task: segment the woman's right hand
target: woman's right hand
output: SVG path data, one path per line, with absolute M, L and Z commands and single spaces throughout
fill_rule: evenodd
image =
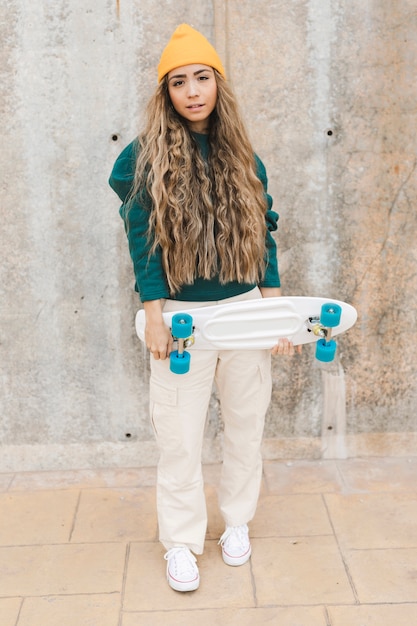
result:
M 173 349 L 173 339 L 169 328 L 163 320 L 162 311 L 163 302 L 159 300 L 145 302 L 144 307 L 146 319 L 145 334 L 145 341 L 148 349 L 156 360 L 165 360 L 169 355 Z

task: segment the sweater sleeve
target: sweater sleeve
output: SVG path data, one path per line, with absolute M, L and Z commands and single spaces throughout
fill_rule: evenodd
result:
M 257 175 L 263 185 L 267 202 L 266 221 L 267 226 L 266 241 L 267 261 L 265 275 L 259 286 L 262 287 L 280 287 L 280 279 L 278 266 L 277 249 L 277 245 L 272 233 L 278 229 L 279 214 L 272 210 L 273 199 L 268 193 L 268 181 L 265 166 L 256 154 L 255 158 L 257 169 Z
M 153 254 L 149 254 L 152 243 L 148 235 L 149 219 L 149 211 L 146 207 L 146 201 L 143 194 L 139 197 L 129 197 L 133 185 L 136 159 L 137 141 L 134 141 L 125 148 L 116 161 L 109 179 L 109 184 L 123 202 L 119 211 L 124 223 L 126 233 L 136 281 L 135 288 L 139 293 L 142 302 L 152 300 L 169 297 L 169 291 L 162 265 L 161 252 L 158 248 Z

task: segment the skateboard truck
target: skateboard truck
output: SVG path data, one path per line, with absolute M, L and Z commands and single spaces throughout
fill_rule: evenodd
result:
M 173 373 L 178 374 L 184 374 L 188 372 L 190 367 L 190 353 L 184 349 L 194 343 L 193 332 L 193 323 L 192 316 L 186 313 L 180 313 L 172 316 L 172 322 L 171 333 L 174 339 L 177 343 L 177 349 L 170 353 L 170 368 Z
M 192 334 L 192 335 L 186 338 L 181 338 L 173 337 L 174 345 L 176 344 L 178 351 L 181 344 L 181 349 L 183 353 L 183 350 L 190 347 L 194 345 L 195 341 L 194 334 Z
M 322 306 L 320 317 L 311 317 L 306 321 L 307 330 L 320 338 L 316 345 L 316 358 L 320 361 L 325 362 L 329 362 L 334 359 L 336 351 L 336 343 L 332 338 L 332 329 L 340 324 L 342 309 L 338 304 L 332 303 L 327 303 Z
M 308 332 L 312 332 L 315 336 L 323 338 L 327 340 L 331 340 L 332 331 L 332 327 L 325 327 L 320 323 L 320 319 L 317 315 L 317 317 L 311 317 L 306 321 L 306 325 Z

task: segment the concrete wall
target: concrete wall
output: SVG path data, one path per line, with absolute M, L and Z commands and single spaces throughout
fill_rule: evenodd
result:
M 137 134 L 143 109 L 156 82 L 155 70 L 161 50 L 177 24 L 186 21 L 202 31 L 217 46 L 239 98 L 255 147 L 267 166 L 272 194 L 281 217 L 278 243 L 284 293 L 318 295 L 350 301 L 359 309 L 359 324 L 339 341 L 339 360 L 330 366 L 320 368 L 308 346 L 300 358 L 274 361 L 274 394 L 266 425 L 264 453 L 268 457 L 340 457 L 359 454 L 406 454 L 415 452 L 417 388 L 414 328 L 417 307 L 416 192 L 417 11 L 414 0 L 291 0 L 165 1 L 101 0 L 5 0 L 0 10 L 0 69 L 1 75 L 0 117 L 3 139 L 0 153 L 2 225 L 1 229 L 0 332 L 1 368 L 0 471 L 153 464 L 157 456 L 147 416 L 148 357 L 135 337 L 133 323 L 138 304 L 117 199 L 106 185 L 111 166 L 121 149 Z M 218 460 L 221 450 L 221 426 L 214 394 L 206 432 L 205 460 Z

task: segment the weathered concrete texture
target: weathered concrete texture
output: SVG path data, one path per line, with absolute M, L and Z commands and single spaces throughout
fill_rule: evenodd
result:
M 358 453 L 387 454 L 386 436 L 393 436 L 392 452 L 400 455 L 417 432 L 415 342 L 411 333 L 416 314 L 416 162 L 416 109 L 417 11 L 414 1 L 337 0 L 215 2 L 94 0 L 66 2 L 7 0 L 0 9 L 1 119 L 4 145 L 0 155 L 2 209 L 0 291 L 1 383 L 0 470 L 148 464 L 155 462 L 156 452 L 147 414 L 147 358 L 134 335 L 133 319 L 138 303 L 117 201 L 106 182 L 116 155 L 136 135 L 148 97 L 156 82 L 155 70 L 162 48 L 177 24 L 186 21 L 205 33 L 218 47 L 238 97 L 257 150 L 267 166 L 272 194 L 281 217 L 278 239 L 284 293 L 327 296 L 350 301 L 359 309 L 358 326 L 339 341 L 339 360 L 324 372 L 314 361 L 311 347 L 293 361 L 275 361 L 274 392 L 265 432 L 265 456 L 344 456 Z M 221 448 L 221 424 L 214 395 L 206 433 L 206 460 L 218 460 Z
M 284 289 L 288 293 L 334 296 L 354 303 L 359 310 L 359 322 L 355 330 L 339 341 L 347 403 L 345 429 L 350 432 L 416 431 L 415 342 L 410 334 L 415 318 L 416 265 L 415 240 L 417 218 L 412 206 L 416 196 L 416 85 L 413 77 L 417 54 L 417 12 L 414 2 L 342 2 L 311 0 L 303 3 L 259 2 L 249 12 L 238 12 L 239 2 L 230 2 L 229 62 L 234 84 L 246 107 L 252 133 L 267 162 L 273 193 L 282 217 L 279 240 Z M 277 383 L 268 432 L 308 432 L 320 435 L 323 395 L 317 392 L 318 378 L 315 370 L 309 375 L 310 359 L 301 365 L 289 365 L 279 383 L 287 387 L 284 394 Z
M 361 20 L 360 36 L 364 38 L 368 32 L 366 50 L 362 51 L 360 67 L 356 68 L 350 63 L 334 91 L 338 109 L 335 113 L 337 130 L 330 172 L 335 207 L 342 218 L 339 225 L 340 246 L 345 264 L 339 267 L 338 278 L 361 312 L 360 324 L 349 347 L 350 379 L 348 394 L 348 428 L 350 432 L 365 432 L 382 430 L 415 431 L 417 423 L 416 406 L 417 397 L 414 330 L 416 315 L 416 252 L 415 241 L 417 222 L 415 207 L 417 184 L 416 132 L 417 128 L 416 85 L 412 79 L 417 57 L 417 9 L 413 1 L 403 1 L 396 4 L 372 2 L 366 11 L 358 5 L 354 11 L 345 10 L 338 18 L 343 25 L 335 54 L 335 63 L 343 67 L 342 58 L 354 58 L 359 53 L 357 25 Z

